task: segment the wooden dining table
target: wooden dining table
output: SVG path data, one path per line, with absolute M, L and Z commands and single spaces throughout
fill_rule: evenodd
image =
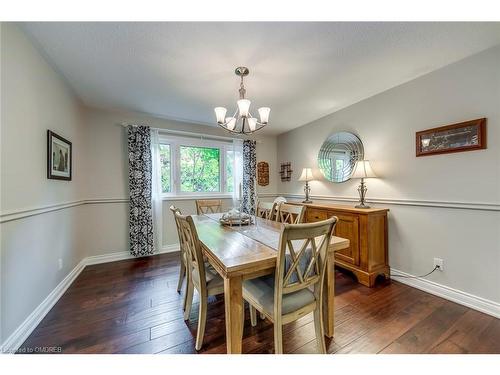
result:
M 256 218 L 255 224 L 226 226 L 220 224 L 219 220 L 223 214 L 192 215 L 204 253 L 209 262 L 224 280 L 225 315 L 227 354 L 241 354 L 243 329 L 244 303 L 242 293 L 242 286 L 244 280 L 258 277 L 274 273 L 276 266 L 279 239 L 283 224 L 265 219 Z M 334 252 L 349 247 L 349 239 L 333 236 L 329 245 L 327 270 L 325 275 L 324 312 L 323 316 L 326 336 L 332 337 L 334 333 Z

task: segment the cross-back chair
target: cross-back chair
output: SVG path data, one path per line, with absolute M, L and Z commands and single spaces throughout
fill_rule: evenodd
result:
M 256 325 L 256 311 L 258 311 L 274 323 L 274 334 L 275 354 L 283 354 L 282 326 L 296 320 L 309 313 L 313 312 L 316 337 L 320 354 L 326 352 L 322 314 L 323 304 L 323 282 L 326 268 L 329 245 L 337 220 L 336 216 L 327 220 L 314 223 L 302 224 L 285 224 L 281 233 L 275 273 L 273 276 L 266 276 L 244 281 L 243 286 L 243 296 L 250 306 L 250 314 L 252 327 Z
M 278 207 L 278 213 L 277 211 L 276 221 L 291 224 L 295 224 L 302 223 L 303 221 L 305 210 L 305 206 L 301 205 L 295 205 L 284 203 L 280 203 Z
M 276 204 L 272 202 L 265 202 L 259 201 L 257 207 L 257 211 L 256 209 L 257 216 L 268 220 L 273 220 L 275 215 L 275 212 Z
M 214 213 L 221 213 L 222 211 L 222 200 L 218 200 L 212 199 L 214 200 L 196 200 L 196 205 L 197 213 L 198 215 Z
M 186 257 L 186 267 L 188 279 L 186 294 L 187 301 L 184 312 L 184 320 L 188 320 L 190 315 L 194 289 L 197 289 L 199 296 L 199 310 L 197 336 L 195 346 L 196 350 L 200 350 L 203 343 L 207 314 L 208 296 L 216 295 L 224 293 L 224 284 L 223 280 L 212 267 L 205 263 L 201 246 L 196 229 L 191 216 L 182 216 L 179 212 L 175 212 L 175 216 L 179 226 Z
M 180 270 L 177 288 L 177 292 L 179 293 L 181 289 L 183 281 L 186 275 L 186 262 L 185 253 L 183 249 L 182 238 L 182 237 L 178 221 L 176 217 L 175 218 L 175 213 L 178 212 L 181 214 L 181 212 L 178 208 L 173 205 L 172 205 L 168 208 L 171 210 L 173 214 L 179 240 L 180 252 Z M 183 308 L 185 308 L 186 303 L 186 299 L 184 299 L 184 303 Z

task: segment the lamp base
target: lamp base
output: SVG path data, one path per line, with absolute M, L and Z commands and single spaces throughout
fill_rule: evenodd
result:
M 303 200 L 302 203 L 312 203 L 312 200 Z
M 363 203 L 360 204 L 355 206 L 355 208 L 367 209 L 372 207 L 369 207 L 371 206 L 366 205 Z

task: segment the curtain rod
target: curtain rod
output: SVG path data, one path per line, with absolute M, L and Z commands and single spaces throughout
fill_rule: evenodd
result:
M 202 139 L 217 139 L 228 140 L 232 141 L 235 139 L 245 140 L 243 138 L 218 136 L 219 135 L 210 135 L 204 136 L 203 134 L 192 132 L 177 130 L 168 129 L 162 128 L 157 128 L 149 126 L 150 125 L 145 125 L 143 126 L 148 126 L 151 128 L 149 129 L 157 130 L 161 133 L 167 133 L 171 134 L 184 135 L 194 137 L 198 137 Z M 130 125 L 133 126 L 137 126 L 139 125 L 124 123 L 126 122 L 121 122 L 123 123 L 118 124 L 125 128 Z M 256 140 L 256 143 L 262 143 L 262 141 Z

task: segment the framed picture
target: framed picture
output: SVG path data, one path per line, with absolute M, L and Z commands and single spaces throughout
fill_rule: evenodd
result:
M 417 132 L 416 135 L 416 157 L 422 156 L 439 154 L 457 152 L 477 150 L 486 148 L 486 118 L 483 118 L 464 122 L 435 128 Z
M 47 179 L 68 180 L 69 182 L 72 178 L 72 145 L 69 141 L 49 130 L 47 130 Z
M 259 186 L 267 186 L 269 183 L 269 165 L 266 161 L 262 161 L 257 163 L 257 172 L 258 178 L 257 178 Z

